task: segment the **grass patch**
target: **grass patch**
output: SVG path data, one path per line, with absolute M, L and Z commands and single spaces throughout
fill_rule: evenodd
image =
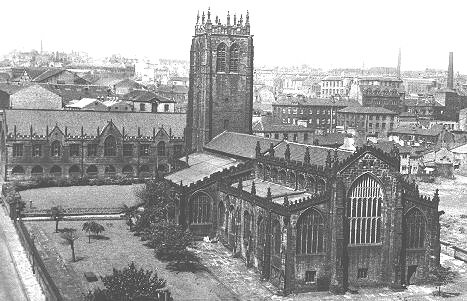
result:
M 88 208 L 111 207 L 121 207 L 124 203 L 128 206 L 136 205 L 138 201 L 134 193 L 143 184 L 135 184 L 133 185 L 118 185 L 96 186 L 81 186 L 59 187 L 54 187 L 34 189 L 22 191 L 20 193 L 22 200 L 26 202 L 26 207 L 29 208 L 31 199 L 33 208 L 40 209 L 49 209 L 54 206 L 61 206 L 65 208 Z
M 159 276 L 167 280 L 167 286 L 172 293 L 174 300 L 222 300 L 229 299 L 231 295 L 224 290 L 220 289 L 221 284 L 213 277 L 195 260 L 188 267 L 181 263 L 160 261 L 155 258 L 153 250 L 146 247 L 139 237 L 128 231 L 128 227 L 122 219 L 121 221 L 98 221 L 107 229 L 101 234 L 109 239 L 91 239 L 91 243 L 88 243 L 88 238 L 85 232 L 77 230 L 82 236 L 75 243 L 77 262 L 71 262 L 71 254 L 70 247 L 62 244 L 62 240 L 59 233 L 55 233 L 55 223 L 47 221 L 37 222 L 25 222 L 29 231 L 35 235 L 38 248 L 44 250 L 55 251 L 67 267 L 71 267 L 75 271 L 78 278 L 75 282 L 82 283 L 84 293 L 88 290 L 93 290 L 96 286 L 103 287 L 101 280 L 89 283 L 85 280 L 84 272 L 92 272 L 98 276 L 110 275 L 113 268 L 121 269 L 128 266 L 133 260 L 138 267 L 155 270 Z M 60 228 L 70 228 L 81 229 L 84 221 L 60 221 Z M 196 274 L 192 272 L 186 270 L 196 270 Z

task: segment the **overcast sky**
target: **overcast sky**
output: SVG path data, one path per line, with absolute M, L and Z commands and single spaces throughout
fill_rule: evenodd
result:
M 134 0 L 130 1 L 112 0 L 33 0 L 19 1 L 1 0 L 0 5 L 2 27 L 1 33 L 0 55 L 15 49 L 21 50 L 40 49 L 41 39 L 45 51 L 84 51 L 96 56 L 115 54 L 136 57 L 188 59 L 191 40 L 198 10 L 206 10 L 210 5 L 213 18 L 217 15 L 225 22 L 227 11 L 245 14 L 248 9 L 255 48 L 255 65 L 292 65 L 305 64 L 326 69 L 344 67 L 396 66 L 398 49 L 402 48 L 402 70 L 419 70 L 427 68 L 447 69 L 449 51 L 454 51 L 454 70 L 467 74 L 466 0 L 388 0 L 384 1 L 374 0 L 304 0 L 264 1 L 242 0 L 229 1 L 219 0 Z

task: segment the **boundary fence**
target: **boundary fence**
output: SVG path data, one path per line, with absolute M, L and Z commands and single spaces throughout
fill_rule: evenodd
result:
M 52 279 L 43 262 L 36 247 L 35 248 L 34 241 L 29 234 L 29 233 L 21 218 L 14 220 L 14 225 L 15 227 L 21 242 L 27 253 L 28 258 L 31 264 L 32 264 L 33 272 L 39 275 L 37 278 L 46 296 L 46 300 L 55 301 L 60 301 L 64 300 L 58 288 Z
M 467 263 L 467 250 L 463 249 L 451 244 L 451 243 L 443 241 L 440 241 L 441 247 L 441 252 L 442 252 L 457 259 Z

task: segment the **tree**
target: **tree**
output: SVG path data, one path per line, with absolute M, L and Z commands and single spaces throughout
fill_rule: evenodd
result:
M 101 278 L 105 288 L 103 289 L 97 289 L 86 296 L 86 299 L 92 301 L 117 301 L 140 300 L 163 300 L 161 296 L 161 292 L 166 286 L 166 281 L 163 279 L 158 277 L 157 273 L 149 270 L 145 270 L 141 268 L 138 270 L 133 261 L 129 266 L 121 270 L 113 269 L 113 274 Z
M 88 221 L 83 224 L 83 226 L 82 230 L 88 233 L 89 243 L 91 242 L 91 233 L 93 233 L 97 236 L 98 234 L 106 230 L 105 229 L 104 226 L 103 226 L 98 223 L 94 221 Z
M 56 223 L 55 232 L 58 233 L 58 225 L 59 221 L 63 219 L 64 213 L 64 211 L 62 207 L 60 206 L 53 206 L 55 207 L 51 207 L 51 217 Z
M 171 222 L 164 221 L 156 224 L 153 224 L 151 228 L 145 233 L 149 242 L 149 246 L 154 248 L 156 257 L 164 259 L 178 259 L 176 260 L 186 259 L 187 253 L 186 251 L 188 247 L 192 245 L 193 239 L 191 232 L 185 230 L 180 226 Z
M 136 213 L 135 212 L 135 208 L 133 207 L 134 206 L 130 207 L 125 204 L 123 204 L 122 209 L 122 213 L 123 213 L 126 220 L 126 224 L 129 226 L 129 230 L 132 231 L 132 226 L 134 225 L 134 221 Z
M 79 236 L 76 230 L 77 229 L 69 228 L 64 228 L 60 236 L 64 239 L 64 243 L 71 246 L 70 247 L 72 252 L 72 261 L 75 262 L 76 260 L 75 255 L 75 251 L 74 244 L 77 239 L 79 239 Z
M 155 180 L 147 182 L 144 188 L 136 192 L 136 195 L 143 204 L 144 210 L 138 217 L 134 229 L 135 231 L 140 232 L 150 228 L 152 224 L 175 219 L 174 211 L 175 205 L 177 201 L 174 190 L 167 182 Z
M 452 271 L 450 267 L 444 267 L 440 265 L 434 267 L 429 270 L 428 279 L 431 282 L 438 288 L 438 290 L 436 294 L 438 296 L 442 296 L 443 292 L 441 291 L 441 287 L 445 285 L 446 285 L 454 280 L 456 276 L 456 273 Z

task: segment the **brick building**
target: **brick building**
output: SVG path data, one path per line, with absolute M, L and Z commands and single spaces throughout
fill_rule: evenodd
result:
M 359 106 L 358 103 L 350 101 L 326 99 L 314 99 L 302 97 L 283 97 L 273 104 L 273 115 L 277 123 L 297 125 L 302 121 L 308 125 L 306 126 L 316 134 L 330 133 L 334 131 L 337 123 L 337 111 L 349 106 Z
M 263 277 L 285 293 L 325 290 L 344 293 L 349 287 L 372 286 L 393 286 L 424 281 L 430 267 L 439 265 L 440 253 L 439 234 L 438 193 L 431 198 L 420 195 L 416 186 L 402 180 L 399 173 L 400 157 L 396 150 L 387 153 L 368 145 L 353 152 L 276 140 L 239 133 L 224 132 L 205 145 L 204 151 L 192 154 L 187 158 L 189 167 L 166 176 L 178 196 L 177 207 L 179 222 L 198 236 L 218 236 L 221 242 L 246 261 L 250 268 L 259 270 Z
M 437 120 L 441 118 L 444 112 L 444 106 L 439 103 L 435 100 L 433 96 L 426 95 L 424 96 L 420 96 L 413 98 L 406 98 L 403 102 L 403 111 L 414 114 L 418 119 Z
M 109 177 L 114 176 L 145 177 L 153 177 L 158 173 L 164 173 L 171 170 L 174 158 L 179 157 L 183 152 L 184 141 L 183 136 L 185 121 L 185 114 L 165 114 L 114 112 L 51 110 L 4 110 L 1 117 L 1 165 L 0 172 L 5 180 L 47 177 Z
M 404 100 L 405 94 L 402 85 L 402 80 L 398 78 L 386 77 L 362 77 L 353 82 L 349 93 L 349 97 L 358 101 L 363 106 L 382 107 L 395 112 L 400 113 L 402 110 L 402 101 Z
M 387 132 L 398 126 L 397 125 L 397 113 L 391 111 L 380 107 L 347 107 L 337 112 L 337 126 L 338 130 L 363 137 L 370 135 L 378 137 L 387 137 Z
M 253 37 L 250 33 L 250 20 L 247 12 L 244 23 L 243 16 L 238 19 L 235 15 L 231 24 L 231 17 L 228 13 L 226 24 L 222 24 L 218 18 L 211 20 L 211 14 L 208 9 L 207 16 L 198 17 L 190 53 L 190 79 L 187 114 L 187 148 L 194 150 L 201 150 L 203 145 L 225 130 L 246 133 L 252 133 L 253 87 Z

